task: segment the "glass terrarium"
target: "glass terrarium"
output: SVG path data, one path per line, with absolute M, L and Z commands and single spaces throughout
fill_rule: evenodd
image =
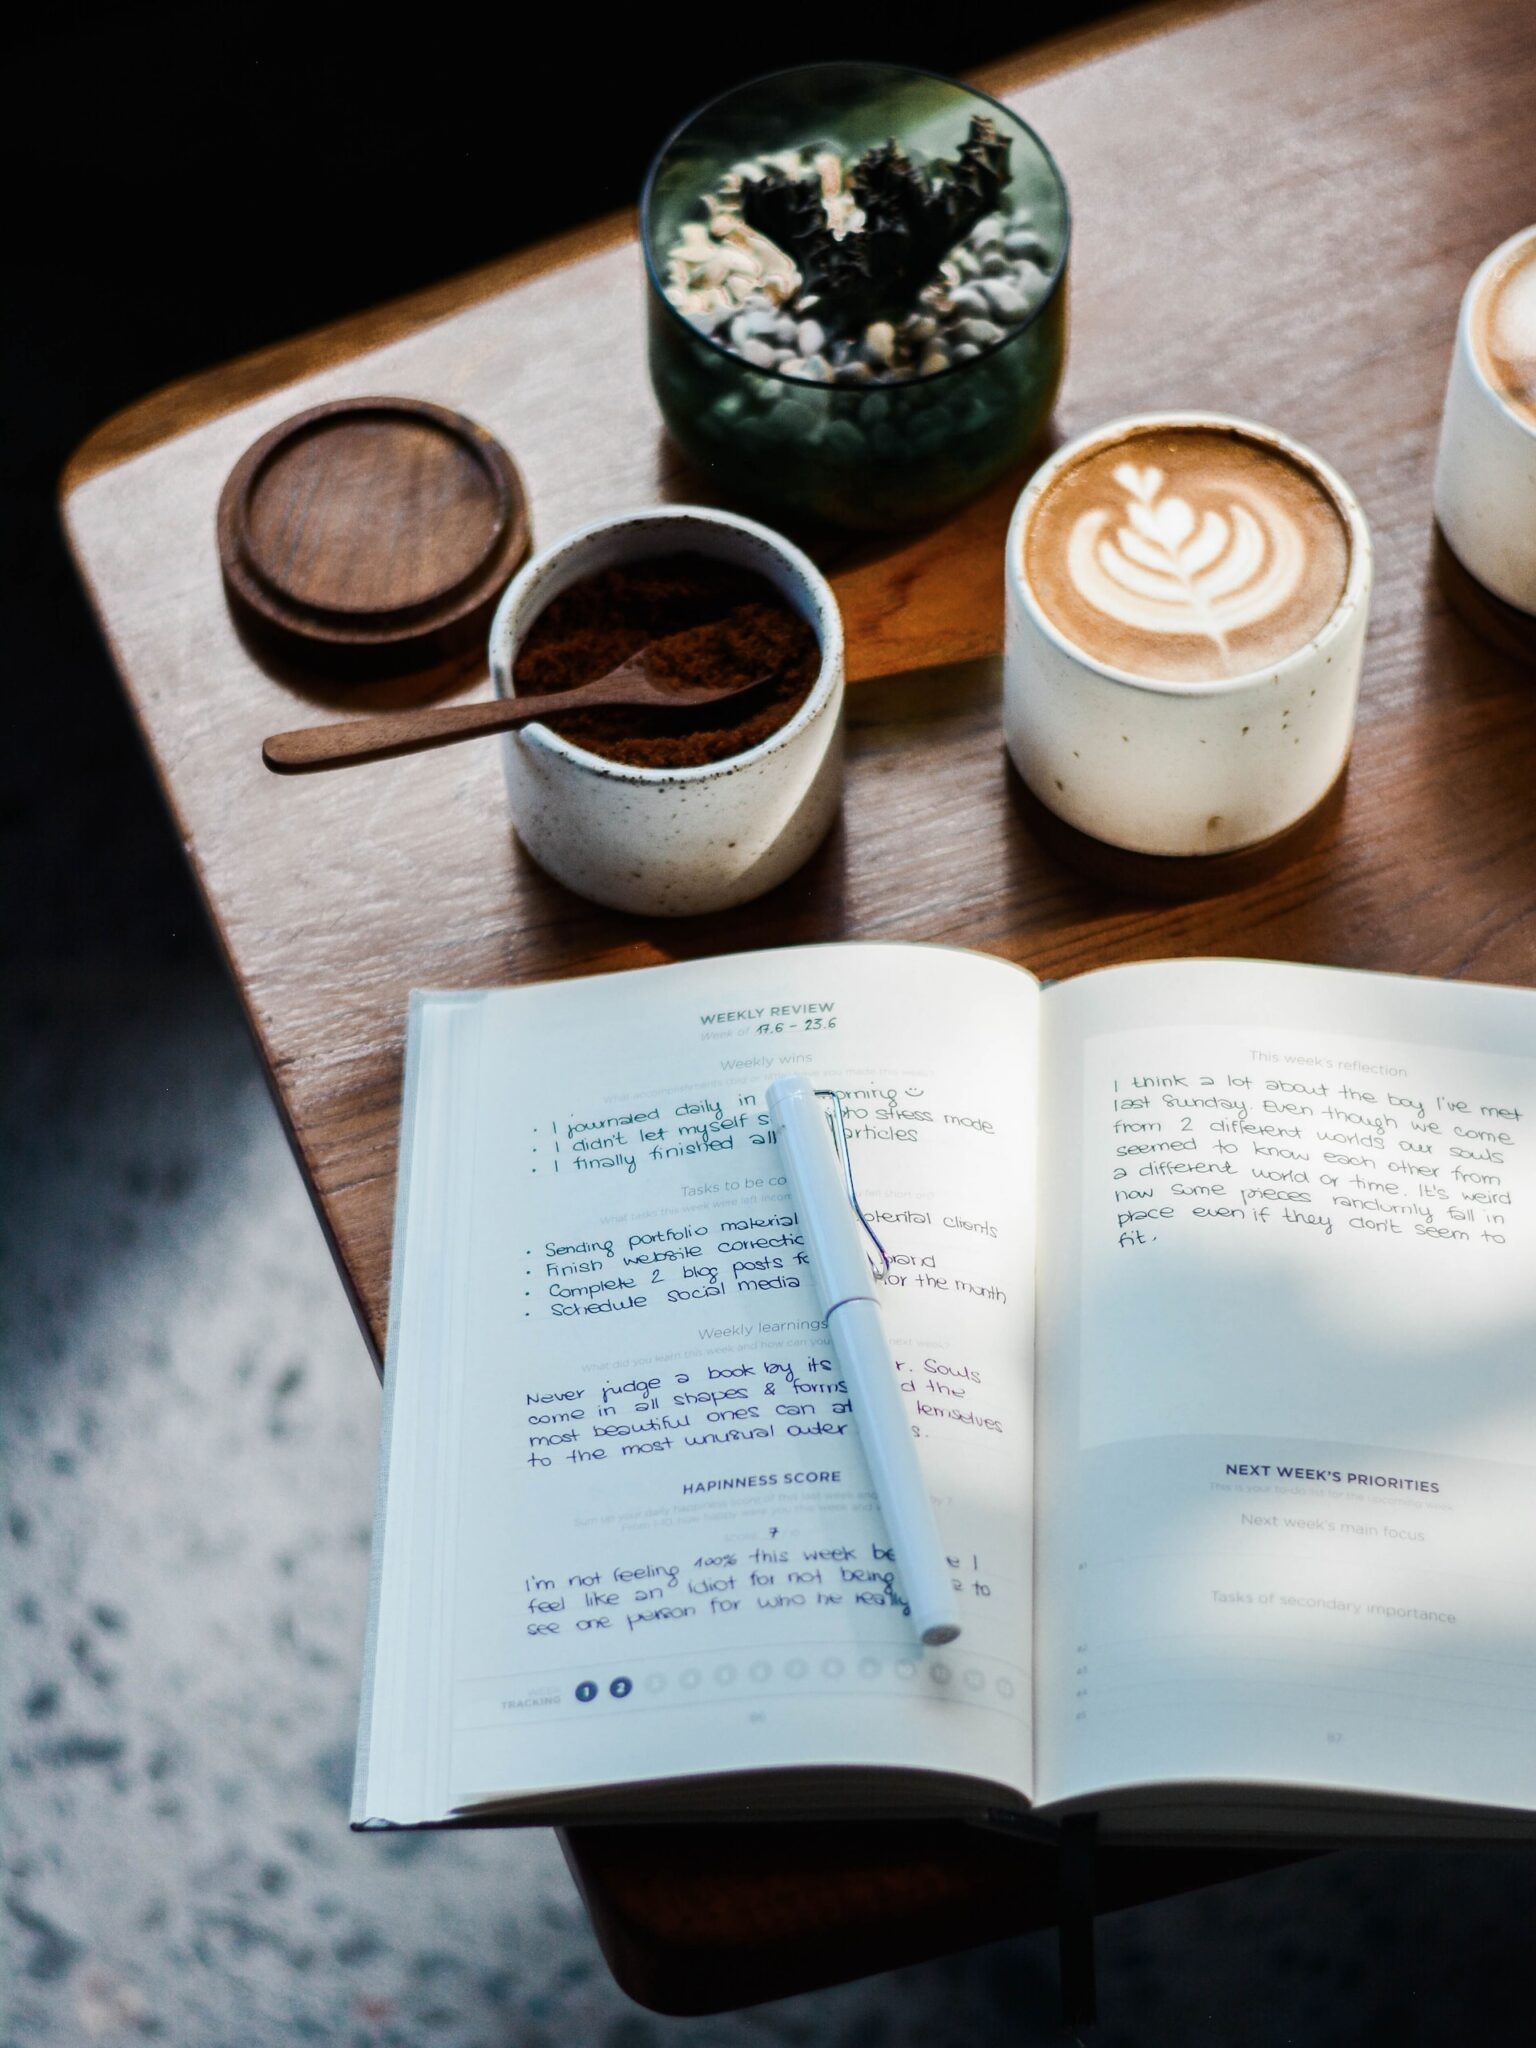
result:
M 888 530 L 942 515 L 979 492 L 1024 456 L 1051 411 L 1064 360 L 1069 217 L 1066 189 L 1053 158 L 1031 128 L 998 101 L 949 79 L 889 64 L 835 62 L 782 70 L 730 91 L 685 120 L 656 155 L 641 198 L 641 236 L 648 275 L 649 362 L 654 391 L 671 435 L 727 497 L 788 518 Z

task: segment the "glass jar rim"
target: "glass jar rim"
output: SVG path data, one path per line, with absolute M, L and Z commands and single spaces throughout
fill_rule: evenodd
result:
M 933 80 L 997 110 L 1035 146 L 1057 189 L 1062 207 L 1061 243 L 1043 295 L 1027 316 L 973 356 L 925 376 L 849 388 L 849 396 L 912 385 L 932 386 L 998 354 L 1031 331 L 1056 300 L 1065 277 L 1073 228 L 1070 195 L 1058 162 L 1035 128 L 1006 104 L 985 90 L 932 69 L 873 59 L 831 59 L 778 68 L 746 80 L 702 102 L 672 128 L 653 155 L 642 186 L 638 212 L 639 238 L 647 279 L 655 299 L 688 336 L 752 375 L 797 388 L 825 391 L 844 389 L 827 380 L 801 376 L 751 364 L 734 349 L 696 326 L 670 299 L 658 270 L 651 225 L 655 187 L 665 163 L 677 144 L 708 113 L 746 91 L 784 79 L 837 70 L 890 73 L 905 78 Z

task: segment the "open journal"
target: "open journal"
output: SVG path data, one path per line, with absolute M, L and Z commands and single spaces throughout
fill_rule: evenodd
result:
M 1046 988 L 1006 962 L 936 947 L 859 943 L 750 954 L 517 990 L 415 996 L 411 1012 L 372 1600 L 353 1823 L 940 1814 L 1017 1824 L 1093 1809 L 1107 1838 L 1536 1837 L 1536 994 L 1263 962 L 1178 961 L 1110 969 Z M 840 1090 L 859 1195 L 892 1260 L 879 1294 L 960 1603 L 962 1638 L 938 1653 L 918 1648 L 814 1294 L 763 1096 L 781 1071 Z

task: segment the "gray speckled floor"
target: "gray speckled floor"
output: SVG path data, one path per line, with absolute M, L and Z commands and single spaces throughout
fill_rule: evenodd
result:
M 190 2048 L 257 2048 L 279 2042 L 629 2048 L 814 2043 L 860 2048 L 1057 2039 L 1051 1945 L 1027 1940 L 740 2015 L 681 2023 L 640 2013 L 609 1981 L 551 1836 L 537 1833 L 357 1838 L 345 1829 L 379 1402 L 377 1387 L 226 990 L 196 966 L 145 978 L 42 976 L 20 994 L 4 1070 L 3 1407 L 8 1473 L 3 1583 L 6 1969 L 0 2048 L 161 2040 Z M 1532 1858 L 1353 1855 L 1117 1917 L 1100 1931 L 1106 2048 L 1205 2043 L 1515 2042 L 1528 2038 L 1528 1953 L 1536 1922 Z

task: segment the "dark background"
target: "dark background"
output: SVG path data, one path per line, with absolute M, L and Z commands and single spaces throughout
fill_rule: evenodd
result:
M 70 452 L 105 417 L 171 380 L 456 273 L 633 200 L 650 156 L 668 130 L 702 100 L 758 72 L 818 58 L 868 54 L 956 72 L 1116 9 L 1066 0 L 1013 9 L 891 10 L 851 37 L 817 26 L 816 10 L 710 7 L 486 8 L 438 4 L 404 10 L 283 4 L 262 6 L 53 6 L 10 32 L 5 122 L 7 423 L 1 447 L 12 746 L 0 753 L 0 862 L 20 882 L 4 892 L 0 944 L 15 959 L 178 959 L 209 951 L 195 900 L 59 537 L 54 487 Z

